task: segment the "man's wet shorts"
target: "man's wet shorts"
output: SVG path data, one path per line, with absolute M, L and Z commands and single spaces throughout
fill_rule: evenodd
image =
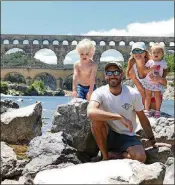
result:
M 107 145 L 108 151 L 118 152 L 121 153 L 127 150 L 127 148 L 133 146 L 138 145 L 142 145 L 139 139 L 136 138 L 136 136 L 131 136 L 123 134 L 120 134 L 115 132 L 111 129 L 109 127 L 109 132 L 107 140 Z
M 79 98 L 86 99 L 86 96 L 89 90 L 90 86 L 84 86 L 80 84 L 78 84 L 77 87 L 77 93 Z M 97 89 L 96 88 L 96 84 L 94 84 L 94 89 L 93 90 Z

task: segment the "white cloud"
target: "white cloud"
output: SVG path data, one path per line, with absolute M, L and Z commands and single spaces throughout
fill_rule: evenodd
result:
M 101 36 L 99 35 L 108 36 L 172 36 L 173 38 L 174 34 L 174 18 L 171 18 L 171 19 L 159 21 L 155 21 L 144 23 L 140 23 L 138 22 L 127 25 L 125 29 L 118 29 L 114 28 L 110 30 L 101 30 L 97 31 L 93 30 L 81 35 L 96 35 Z

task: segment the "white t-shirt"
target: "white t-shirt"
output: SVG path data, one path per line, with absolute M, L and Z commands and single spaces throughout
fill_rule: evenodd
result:
M 116 131 L 118 133 L 122 134 L 131 135 L 129 136 L 135 135 L 135 131 L 137 126 L 136 119 L 136 112 L 134 111 L 142 111 L 144 108 L 141 96 L 137 89 L 124 85 L 122 85 L 122 90 L 121 94 L 116 96 L 112 94 L 109 90 L 109 85 L 106 85 L 96 89 L 92 94 L 91 99 L 91 101 L 94 101 L 99 102 L 100 106 L 100 110 L 101 109 L 108 112 L 115 113 L 125 116 L 128 119 L 132 121 L 133 127 L 133 133 L 129 132 L 129 129 L 124 126 L 119 120 L 108 120 L 107 122 L 110 126 L 112 130 Z

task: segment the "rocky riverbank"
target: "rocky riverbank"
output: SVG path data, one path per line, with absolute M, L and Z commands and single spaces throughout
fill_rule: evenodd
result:
M 141 139 L 147 155 L 147 160 L 145 164 L 133 160 L 125 159 L 93 162 L 93 157 L 99 155 L 99 150 L 91 133 L 90 126 L 90 121 L 87 117 L 86 110 L 88 103 L 86 100 L 58 106 L 55 112 L 51 133 L 41 134 L 42 122 L 41 118 L 42 110 L 42 105 L 38 103 L 22 108 L 18 108 L 18 106 L 12 102 L 1 102 L 1 133 L 3 133 L 3 137 L 1 137 L 1 184 L 79 184 L 95 184 L 97 183 L 104 184 L 173 184 L 174 182 L 174 123 L 174 118 L 163 112 L 162 117 L 156 120 L 153 118 L 149 118 L 157 141 L 162 143 L 162 146 L 158 148 L 153 148 L 149 146 L 148 142 L 141 126 L 138 121 L 137 135 Z M 26 158 L 19 158 L 18 154 L 14 152 L 18 151 L 12 146 L 20 146 L 25 143 Z

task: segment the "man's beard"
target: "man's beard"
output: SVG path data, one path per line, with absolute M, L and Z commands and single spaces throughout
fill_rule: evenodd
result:
M 108 79 L 107 82 L 108 83 L 110 87 L 119 87 L 117 86 L 121 85 L 121 83 L 122 79 L 120 78 L 118 79 Z

